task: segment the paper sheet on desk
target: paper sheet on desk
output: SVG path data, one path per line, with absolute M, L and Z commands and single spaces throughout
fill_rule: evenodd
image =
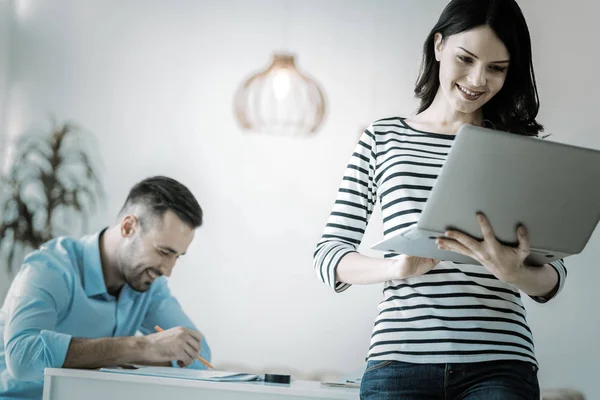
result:
M 180 368 L 145 366 L 139 366 L 136 368 L 101 368 L 100 371 L 112 373 L 126 374 L 147 376 L 164 377 L 183 379 L 208 381 L 229 382 L 256 381 L 260 380 L 258 375 L 243 373 L 230 372 L 206 370 L 200 370 Z
M 354 378 L 356 379 L 337 380 L 327 381 L 323 381 L 322 380 L 321 385 L 333 387 L 359 388 L 360 388 L 360 386 L 361 378 Z

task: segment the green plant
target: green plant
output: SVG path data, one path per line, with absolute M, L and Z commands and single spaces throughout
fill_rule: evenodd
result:
M 9 273 L 12 273 L 19 258 L 54 237 L 65 234 L 77 234 L 74 219 L 79 220 L 81 230 L 86 233 L 89 217 L 95 212 L 100 202 L 104 200 L 104 193 L 94 158 L 95 154 L 90 142 L 94 137 L 70 122 L 59 125 L 54 124 L 49 133 L 35 132 L 23 135 L 16 143 L 13 160 L 4 176 L 0 175 L 0 250 L 5 254 Z

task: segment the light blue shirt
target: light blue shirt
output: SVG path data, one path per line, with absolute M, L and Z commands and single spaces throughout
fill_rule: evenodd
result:
M 108 294 L 102 271 L 99 247 L 99 233 L 76 240 L 64 237 L 52 240 L 36 251 L 27 256 L 8 293 L 0 313 L 0 399 L 42 399 L 44 368 L 62 368 L 72 338 L 95 338 L 125 336 L 133 336 L 138 332 L 145 334 L 155 333 L 155 325 L 167 329 L 178 326 L 197 329 L 171 294 L 165 277 L 158 277 L 145 293 L 138 292 L 125 284 L 117 298 Z M 208 345 L 203 337 L 200 355 L 210 363 L 211 353 Z M 189 367 L 200 369 L 207 368 L 197 360 Z

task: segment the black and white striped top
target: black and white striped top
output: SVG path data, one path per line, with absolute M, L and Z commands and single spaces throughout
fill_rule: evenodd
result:
M 519 292 L 516 288 L 497 279 L 482 266 L 459 264 L 443 261 L 427 274 L 403 280 L 385 281 L 378 317 L 375 321 L 368 360 L 394 360 L 418 363 L 456 363 L 511 359 L 536 363 L 533 340 Z M 378 197 L 382 208 L 384 237 L 416 222 L 453 142 L 455 136 L 422 132 L 409 127 L 402 118 L 395 117 L 380 120 L 371 125 L 362 135 L 347 168 L 325 230 L 314 254 L 314 266 L 319 279 L 340 293 L 351 285 L 334 280 L 336 268 L 342 258 L 349 253 L 357 251 Z M 559 292 L 564 284 L 567 272 L 562 260 L 551 263 L 559 274 Z M 539 303 L 550 299 L 534 298 Z M 387 258 L 398 254 L 386 254 Z

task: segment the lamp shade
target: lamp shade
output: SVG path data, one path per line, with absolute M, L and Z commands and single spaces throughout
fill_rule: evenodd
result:
M 266 69 L 254 74 L 242 83 L 235 96 L 234 104 L 236 117 L 240 125 L 247 130 L 285 136 L 310 135 L 316 133 L 324 118 L 326 106 L 323 92 L 315 80 L 304 74 L 297 69 L 294 55 L 287 53 L 275 53 L 271 63 Z

